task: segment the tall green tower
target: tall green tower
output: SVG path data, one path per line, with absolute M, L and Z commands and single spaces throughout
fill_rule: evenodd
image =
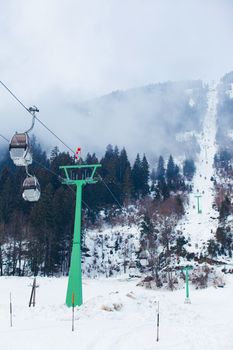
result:
M 66 297 L 66 304 L 68 307 L 75 306 L 79 306 L 83 303 L 82 294 L 82 282 L 81 259 L 81 219 L 82 197 L 82 189 L 84 185 L 90 184 L 94 184 L 98 181 L 94 178 L 97 168 L 102 166 L 99 164 L 94 164 L 92 165 L 81 165 L 61 166 L 60 169 L 64 170 L 65 176 L 65 180 L 62 182 L 67 185 L 76 185 L 76 199 L 75 214 L 74 231 L 72 249 L 70 266 L 69 273 L 67 292 Z

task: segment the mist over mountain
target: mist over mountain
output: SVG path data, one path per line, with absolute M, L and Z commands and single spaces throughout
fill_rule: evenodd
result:
M 232 148 L 233 144 L 233 117 L 232 119 L 233 111 L 233 72 L 228 73 L 222 78 L 218 87 L 218 95 L 219 103 L 218 101 L 217 119 L 218 125 L 217 140 L 221 147 L 228 147 Z
M 151 161 L 160 155 L 168 156 L 172 152 L 175 156 L 188 157 L 192 154 L 192 158 L 198 150 L 198 144 L 196 139 L 196 135 L 200 130 L 203 118 L 205 114 L 207 105 L 206 100 L 206 95 L 207 89 L 201 80 L 195 81 L 169 82 L 155 84 L 123 91 L 116 91 L 109 94 L 84 103 L 73 106 L 74 112 L 72 124 L 78 121 L 79 128 L 74 128 L 72 132 L 74 137 L 80 140 L 81 144 L 88 144 L 93 145 L 92 151 L 97 151 L 109 144 L 116 144 L 120 147 L 125 147 L 128 151 L 130 157 L 134 156 L 136 151 L 140 153 L 146 153 Z

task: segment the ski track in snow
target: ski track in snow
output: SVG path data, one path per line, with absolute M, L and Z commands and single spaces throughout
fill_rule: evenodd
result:
M 206 243 L 214 234 L 218 226 L 218 212 L 213 208 L 214 198 L 214 184 L 210 177 L 215 177 L 214 158 L 217 149 L 216 142 L 216 132 L 217 128 L 216 124 L 217 102 L 217 86 L 209 89 L 208 96 L 208 108 L 203 123 L 203 128 L 202 132 L 199 136 L 200 153 L 196 165 L 196 172 L 193 179 L 193 192 L 190 194 L 189 203 L 185 211 L 186 212 L 184 217 L 177 226 L 177 230 L 182 231 L 184 235 L 189 241 L 187 249 L 191 252 L 201 252 L 205 247 Z M 198 208 L 196 195 L 201 195 L 200 200 L 200 209 L 201 213 L 198 213 Z

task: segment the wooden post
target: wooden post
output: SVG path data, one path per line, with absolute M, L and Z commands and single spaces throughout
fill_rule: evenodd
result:
M 33 307 L 35 307 L 36 292 L 36 278 L 34 278 L 34 283 L 33 281 L 34 287 L 33 301 Z
M 35 301 L 36 285 L 36 278 L 34 278 L 32 288 L 30 299 L 29 303 L 29 307 L 31 307 L 32 304 L 34 308 L 35 306 Z
M 10 295 L 10 327 L 14 326 L 13 325 L 12 318 L 12 305 L 11 292 Z
M 159 340 L 159 301 L 158 301 L 157 316 L 157 343 Z

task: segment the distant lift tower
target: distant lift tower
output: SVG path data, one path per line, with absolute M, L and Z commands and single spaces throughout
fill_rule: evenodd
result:
M 201 208 L 200 207 L 200 198 L 203 196 L 199 193 L 198 192 L 195 196 L 196 199 L 197 197 L 197 206 L 198 214 L 201 214 L 202 212 Z
M 185 273 L 186 289 L 186 294 L 185 303 L 190 304 L 191 302 L 189 296 L 189 270 L 193 269 L 193 267 L 191 266 L 186 266 L 185 268 L 184 266 L 183 272 Z
M 66 179 L 62 182 L 67 185 L 76 185 L 76 203 L 75 214 L 74 231 L 72 249 L 70 266 L 69 273 L 68 285 L 66 299 L 66 304 L 68 307 L 75 306 L 79 306 L 83 303 L 82 294 L 82 283 L 81 260 L 81 216 L 82 194 L 82 186 L 89 184 L 94 184 L 98 181 L 94 178 L 97 168 L 102 166 L 99 164 L 94 164 L 92 165 L 81 165 L 61 166 L 60 169 L 64 170 Z

